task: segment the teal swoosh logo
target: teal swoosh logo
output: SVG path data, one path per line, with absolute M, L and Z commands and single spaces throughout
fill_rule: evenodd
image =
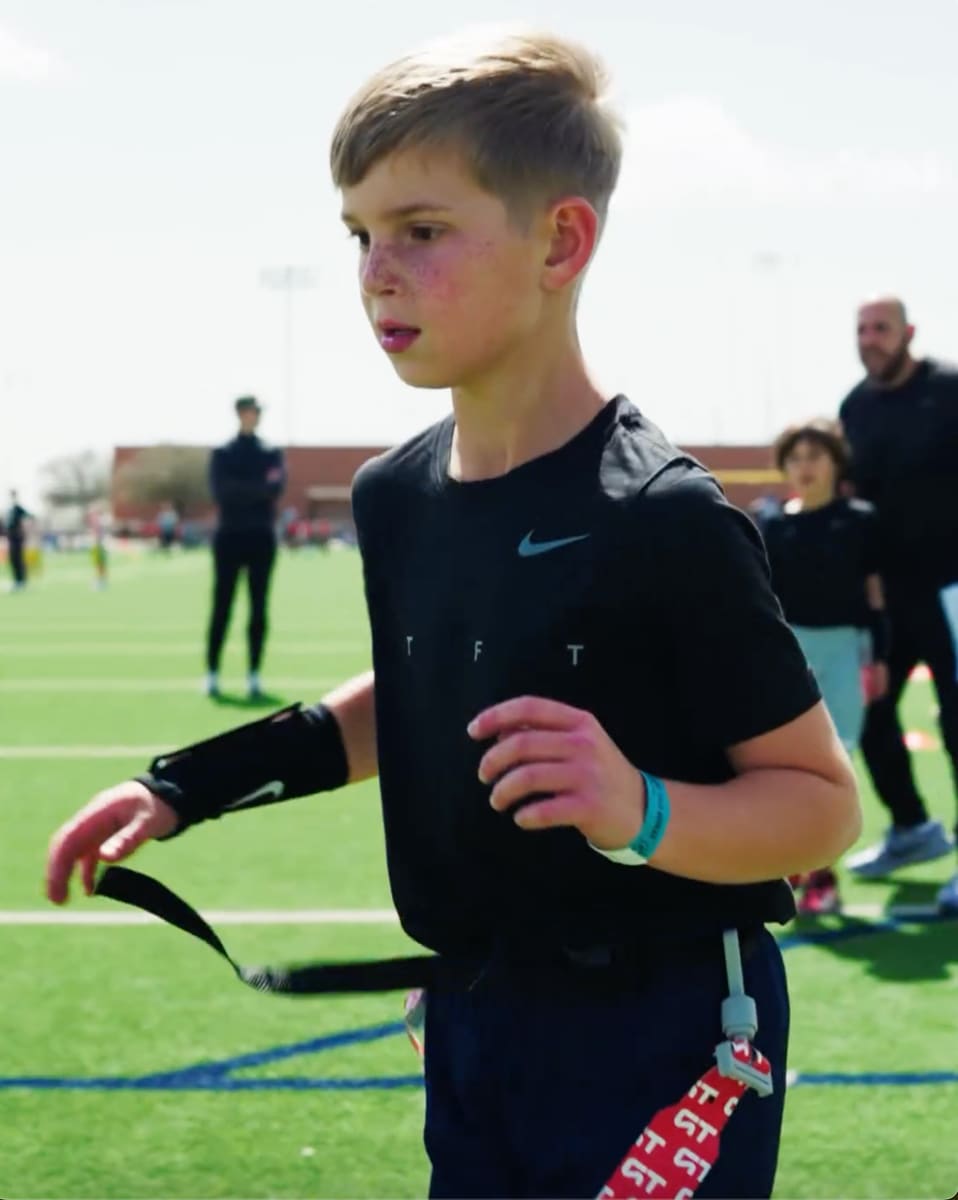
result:
M 534 557 L 588 538 L 589 534 L 579 535 L 541 542 L 532 542 L 533 529 L 522 540 L 518 547 L 518 553 L 520 557 Z

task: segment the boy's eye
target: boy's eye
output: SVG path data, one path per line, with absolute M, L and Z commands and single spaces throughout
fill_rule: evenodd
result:
M 357 241 L 359 245 L 362 249 L 369 249 L 369 236 L 368 232 L 358 229 L 351 229 L 347 232 L 349 238 Z
M 428 242 L 436 240 L 440 231 L 436 226 L 416 224 L 410 227 L 410 235 L 414 241 Z

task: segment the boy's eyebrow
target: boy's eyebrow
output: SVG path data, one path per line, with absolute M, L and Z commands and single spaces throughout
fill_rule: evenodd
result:
M 403 205 L 387 210 L 381 214 L 382 218 L 388 220 L 406 217 L 419 213 L 434 213 L 448 211 L 448 206 L 432 201 L 425 200 Z M 340 218 L 347 223 L 360 224 L 359 219 L 347 211 L 343 211 Z

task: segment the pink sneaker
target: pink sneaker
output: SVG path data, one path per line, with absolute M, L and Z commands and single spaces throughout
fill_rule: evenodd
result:
M 812 871 L 805 879 L 797 904 L 799 915 L 822 915 L 841 912 L 841 902 L 837 877 L 834 871 L 829 868 Z

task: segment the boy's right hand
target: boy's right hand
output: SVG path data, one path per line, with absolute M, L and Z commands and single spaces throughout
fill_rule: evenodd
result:
M 98 861 L 117 862 L 128 857 L 145 841 L 172 833 L 179 821 L 175 811 L 140 782 L 131 780 L 100 792 L 56 832 L 51 840 L 47 858 L 46 893 L 50 901 L 60 905 L 68 899 L 70 880 L 75 866 L 79 863 L 84 891 L 91 896 L 93 892 Z

